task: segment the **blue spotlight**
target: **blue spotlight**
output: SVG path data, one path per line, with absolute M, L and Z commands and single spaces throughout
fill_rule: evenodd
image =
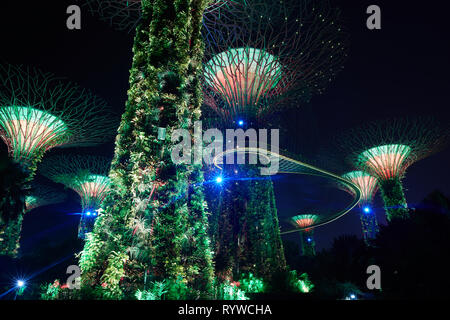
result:
M 223 182 L 223 178 L 220 176 L 215 179 L 216 183 L 221 184 Z
M 309 242 L 312 242 L 312 239 L 311 238 L 307 238 L 308 243 Z
M 18 280 L 17 283 L 17 287 L 21 288 L 25 286 L 25 281 L 23 280 Z
M 239 126 L 243 126 L 244 125 L 244 121 L 243 120 L 239 120 L 238 123 Z
M 351 300 L 355 300 L 356 299 L 356 295 L 355 294 L 351 294 L 350 297 Z
M 363 208 L 364 213 L 371 213 L 371 208 L 367 206 Z
M 88 210 L 86 213 L 87 216 L 90 216 L 91 214 L 90 210 L 89 212 Z

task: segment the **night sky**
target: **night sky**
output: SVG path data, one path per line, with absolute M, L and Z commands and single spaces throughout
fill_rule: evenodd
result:
M 291 112 L 293 121 L 288 127 L 296 128 L 300 122 L 304 126 L 293 133 L 293 140 L 319 147 L 347 128 L 360 125 L 367 121 L 407 115 L 434 115 L 442 121 L 450 121 L 449 101 L 450 81 L 450 44 L 448 36 L 448 23 L 443 2 L 435 2 L 431 5 L 414 5 L 409 1 L 364 1 L 332 0 L 334 4 L 341 8 L 351 37 L 350 53 L 344 69 L 322 96 L 314 96 L 310 104 Z M 93 90 L 111 104 L 119 113 L 123 113 L 128 85 L 128 76 L 131 63 L 132 34 L 116 30 L 84 10 L 81 31 L 69 31 L 66 27 L 66 8 L 77 1 L 57 0 L 40 1 L 10 1 L 6 9 L 3 3 L 0 13 L 0 59 L 9 63 L 31 65 L 67 78 Z M 51 242 L 76 236 L 76 216 L 68 215 L 78 210 L 76 195 L 72 194 L 67 204 L 36 210 L 25 218 L 23 240 L 24 250 L 33 251 L 41 243 L 33 237 L 46 230 L 40 238 Z M 414 164 L 408 171 L 404 183 L 408 204 L 413 207 L 436 188 L 450 196 L 450 169 L 450 149 Z M 359 219 L 356 210 L 339 220 L 316 230 L 316 242 L 319 249 L 329 247 L 334 237 L 344 234 L 355 234 L 361 236 Z M 286 190 L 295 190 L 279 179 L 275 184 L 280 215 L 297 210 L 294 204 L 287 200 L 294 195 Z M 382 8 L 382 30 L 371 31 L 366 28 L 366 8 L 373 3 Z M 300 195 L 309 192 L 312 199 L 334 196 L 322 193 L 323 187 L 307 188 L 315 182 L 301 179 L 290 183 L 298 185 Z M 374 207 L 381 222 L 385 221 L 381 202 L 378 195 Z M 96 149 L 100 154 L 113 154 L 113 142 Z M 5 153 L 5 145 L 0 148 Z

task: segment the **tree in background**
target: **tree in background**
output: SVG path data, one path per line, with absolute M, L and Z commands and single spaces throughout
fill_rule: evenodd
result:
M 376 177 L 380 188 L 388 221 L 397 218 L 405 219 L 409 217 L 409 212 L 403 189 L 402 180 L 409 166 L 422 159 L 427 157 L 440 150 L 446 145 L 450 132 L 448 124 L 443 124 L 431 118 L 423 118 L 417 119 L 395 119 L 371 123 L 350 131 L 341 138 L 339 144 L 345 153 L 349 155 L 349 160 L 353 166 Z
M 319 219 L 319 215 L 309 214 L 305 214 L 303 215 L 298 215 L 292 218 L 291 219 L 291 224 L 300 229 L 301 241 L 301 252 L 303 256 L 313 256 L 316 254 L 315 249 L 315 243 L 313 235 L 313 231 L 314 229 L 310 227 L 317 223 Z
M 57 183 L 63 184 L 64 186 L 73 190 L 80 196 L 82 209 L 80 222 L 78 230 L 78 238 L 85 239 L 87 233 L 91 232 L 95 221 L 102 203 L 105 198 L 110 191 L 110 180 L 108 176 L 111 160 L 105 157 L 88 155 L 75 155 L 63 155 L 49 156 L 43 161 L 39 167 L 39 172 L 43 175 Z
M 224 23 L 205 34 L 206 51 L 204 59 L 204 75 L 203 88 L 205 95 L 205 109 L 210 109 L 210 119 L 215 119 L 209 128 L 263 129 L 277 127 L 271 115 L 295 103 L 296 108 L 315 94 L 321 94 L 342 68 L 342 64 L 347 54 L 347 37 L 341 25 L 339 10 L 330 7 L 328 1 L 266 1 L 250 0 L 232 16 L 235 22 Z M 220 279 L 229 280 L 238 279 L 241 272 L 250 272 L 264 278 L 270 278 L 272 274 L 286 268 L 272 183 L 270 177 L 261 178 L 253 165 L 225 165 L 221 174 L 223 181 L 219 187 L 212 185 L 209 204 L 214 209 L 212 219 L 212 237 L 216 258 L 216 270 Z M 212 172 L 210 181 L 220 174 Z
M 364 172 L 360 171 L 354 171 L 344 174 L 342 177 L 351 181 L 360 188 L 361 192 L 361 200 L 358 205 L 360 209 L 360 213 L 359 213 L 364 240 L 369 245 L 371 240 L 375 238 L 379 230 L 377 218 L 371 207 L 372 202 L 375 195 L 378 190 L 378 186 L 376 178 Z M 349 193 L 353 194 L 353 190 L 350 189 L 343 185 L 340 186 Z
M 116 119 L 106 102 L 88 91 L 83 89 L 72 83 L 64 81 L 49 73 L 36 69 L 19 66 L 7 65 L 0 65 L 0 136 L 7 145 L 10 157 L 16 163 L 23 172 L 22 178 L 15 181 L 18 189 L 25 193 L 30 188 L 29 184 L 34 177 L 37 165 L 47 151 L 55 147 L 82 146 L 99 144 L 106 141 L 113 136 L 117 125 Z M 6 192 L 0 203 L 0 255 L 16 256 L 18 252 L 21 224 L 25 208 L 24 196 L 19 198 L 10 192 Z

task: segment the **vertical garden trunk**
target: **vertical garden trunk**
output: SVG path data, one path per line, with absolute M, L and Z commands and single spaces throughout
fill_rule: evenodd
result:
M 35 162 L 25 165 L 15 164 L 11 162 L 12 168 L 6 168 L 0 172 L 2 176 L 2 191 L 0 195 L 0 255 L 11 256 L 9 257 L 16 258 L 19 252 L 22 223 L 25 212 L 25 199 L 29 183 L 33 178 L 35 174 L 36 168 Z
M 78 228 L 78 238 L 83 240 L 86 238 L 86 234 L 90 232 L 92 232 L 93 228 L 96 218 L 95 213 L 96 215 L 96 209 L 89 209 L 87 210 L 83 210 L 80 220 Z M 85 215 L 87 211 L 91 212 L 90 216 Z
M 371 241 L 376 237 L 379 231 L 379 228 L 376 215 L 374 212 L 364 212 L 364 210 L 360 210 L 360 218 L 363 234 L 364 240 L 367 245 L 370 245 Z
M 259 177 L 247 166 L 239 169 L 239 177 L 235 178 L 234 167 L 226 168 L 225 174 L 226 178 L 221 191 L 213 193 L 217 195 L 210 199 L 211 207 L 215 208 L 213 212 L 212 224 L 214 247 L 216 254 L 216 271 L 219 279 L 230 279 L 238 280 L 242 273 L 250 273 L 269 279 L 273 273 L 284 270 L 286 265 L 279 227 L 272 180 Z
M 115 155 L 111 168 L 112 190 L 104 202 L 105 211 L 96 221 L 93 233 L 89 235 L 80 258 L 80 266 L 82 270 L 82 284 L 85 289 L 94 286 L 96 297 L 114 299 L 133 297 L 137 290 L 149 289 L 152 281 L 165 281 L 168 287 L 166 295 L 168 299 L 208 297 L 212 290 L 213 274 L 211 250 L 207 231 L 206 208 L 201 184 L 203 177 L 198 167 L 172 163 L 171 150 L 177 142 L 171 143 L 171 134 L 176 129 L 183 128 L 192 131 L 193 122 L 199 119 L 202 94 L 199 80 L 202 64 L 203 44 L 200 32 L 203 13 L 207 0 L 142 0 L 142 20 L 137 29 L 133 50 L 134 55 L 125 114 L 123 115 L 116 143 Z
M 385 180 L 380 182 L 380 188 L 385 208 L 387 219 L 389 222 L 393 219 L 405 219 L 409 217 L 409 212 L 407 208 L 407 203 L 404 194 L 402 184 L 398 178 L 391 178 L 393 179 Z
M 17 257 L 20 245 L 20 235 L 22 227 L 23 213 L 20 213 L 15 216 L 11 216 L 9 220 L 1 222 L 0 231 L 0 255 L 9 256 L 13 258 Z M 12 206 L 21 206 L 24 204 L 20 202 L 16 202 L 15 197 L 10 197 L 2 200 L 7 201 L 14 204 Z M 22 209 L 15 208 L 14 211 L 15 212 Z
M 300 253 L 304 256 L 315 256 L 316 252 L 315 251 L 315 242 L 313 236 L 313 230 L 310 230 L 306 231 L 302 231 L 300 232 L 301 238 L 301 247 L 302 253 Z

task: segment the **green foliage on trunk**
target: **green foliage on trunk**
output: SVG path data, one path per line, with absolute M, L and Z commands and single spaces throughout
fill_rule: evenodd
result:
M 359 214 L 360 218 L 363 235 L 364 240 L 367 245 L 371 246 L 374 239 L 375 239 L 379 231 L 379 227 L 376 214 L 373 212 L 364 212 L 364 209 L 361 209 Z
M 203 178 L 198 167 L 174 164 L 171 159 L 171 150 L 174 145 L 170 140 L 173 130 L 181 128 L 192 130 L 193 122 L 199 119 L 202 96 L 199 78 L 202 66 L 203 43 L 200 32 L 202 16 L 207 0 L 142 0 L 142 20 L 137 29 L 133 50 L 134 55 L 126 107 L 117 136 L 115 154 L 111 168 L 112 191 L 104 203 L 105 212 L 97 219 L 93 233 L 88 236 L 85 248 L 80 257 L 80 264 L 82 271 L 82 285 L 100 288 L 100 298 L 112 299 L 135 298 L 137 290 L 148 290 L 147 286 L 158 281 L 166 281 L 171 284 L 167 297 L 174 299 L 208 297 L 212 291 L 213 275 L 212 258 L 207 230 L 206 206 L 200 186 Z M 165 140 L 158 138 L 158 133 L 163 128 L 166 132 Z
M 210 207 L 214 208 L 211 220 L 212 237 L 216 256 L 216 273 L 220 280 L 226 280 L 237 279 L 241 273 L 252 273 L 267 280 L 273 273 L 284 270 L 286 266 L 283 247 L 280 236 L 273 184 L 270 178 L 262 178 L 256 175 L 253 169 L 248 166 L 240 166 L 238 177 L 234 179 L 234 168 L 226 168 L 223 175 L 230 178 L 225 180 L 220 190 L 211 190 L 209 197 Z
M 393 219 L 407 219 L 409 216 L 409 212 L 407 208 L 407 204 L 403 190 L 403 187 L 399 178 L 393 178 L 393 179 L 382 181 L 380 183 L 380 188 L 383 201 L 386 213 L 387 220 L 390 221 Z
M 302 253 L 300 253 L 304 256 L 315 256 L 316 253 L 315 248 L 315 243 L 313 235 L 313 230 L 311 230 L 307 232 L 303 231 L 300 231 L 301 239 L 301 247 Z
M 5 255 L 15 258 L 18 254 L 20 246 L 20 239 L 22 227 L 22 223 L 25 212 L 25 198 L 29 188 L 29 184 L 34 177 L 36 170 L 36 164 L 41 158 L 40 156 L 30 163 L 18 164 L 10 161 L 0 164 L 1 187 L 0 196 L 0 255 Z

